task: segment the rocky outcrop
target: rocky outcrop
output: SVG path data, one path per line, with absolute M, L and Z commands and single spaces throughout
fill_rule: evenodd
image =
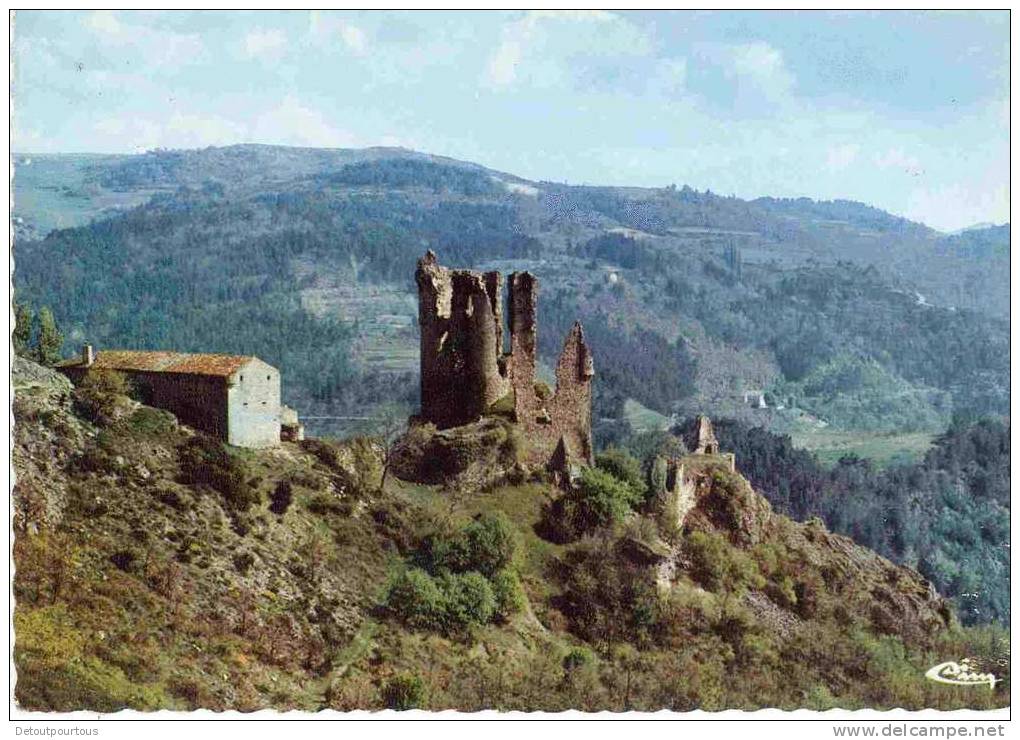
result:
M 95 431 L 72 413 L 71 401 L 72 385 L 64 375 L 20 357 L 15 357 L 12 364 L 14 435 L 13 462 L 15 474 L 14 491 L 14 527 L 16 532 L 37 531 L 50 527 L 59 522 L 66 506 L 68 484 L 66 469 L 69 461 L 81 452 L 87 440 L 95 435 Z
M 522 480 L 527 473 L 520 459 L 522 444 L 519 432 L 513 424 L 504 419 L 488 417 L 470 424 L 441 430 L 430 424 L 415 423 L 399 442 L 391 457 L 390 469 L 395 476 L 404 480 L 433 484 L 472 491 L 481 490 L 516 476 Z
M 671 466 L 684 479 L 681 485 L 674 480 L 659 493 L 659 517 L 680 518 L 675 524 L 680 532 L 668 556 L 658 559 L 657 574 L 660 590 L 667 590 L 671 581 L 691 574 L 692 563 L 684 557 L 684 543 L 697 531 L 725 538 L 732 546 L 758 559 L 778 558 L 782 575 L 765 574 L 773 579 L 765 589 L 752 589 L 743 597 L 751 611 L 784 635 L 793 632 L 821 603 L 838 615 L 865 615 L 876 632 L 897 635 L 909 643 L 924 644 L 953 623 L 952 608 L 916 570 L 893 563 L 847 537 L 829 532 L 819 519 L 800 524 L 772 511 L 771 505 L 740 475 L 729 470 L 725 459 L 707 465 L 701 455 L 702 467 L 684 466 L 682 458 Z

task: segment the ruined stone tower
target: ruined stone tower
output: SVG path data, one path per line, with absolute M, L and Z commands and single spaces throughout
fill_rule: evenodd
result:
M 591 385 L 595 369 L 580 323 L 575 324 L 567 338 L 556 369 L 556 391 L 546 399 L 536 386 L 537 339 L 537 280 L 528 272 L 511 273 L 508 281 L 509 351 L 503 352 L 503 278 L 500 273 L 453 270 L 440 266 L 431 250 L 418 262 L 416 277 L 419 293 L 419 316 L 421 343 L 421 419 L 442 429 L 473 423 L 498 406 L 512 409 L 513 420 L 521 427 L 528 464 L 565 466 L 579 461 L 590 465 L 593 453 L 591 435 Z

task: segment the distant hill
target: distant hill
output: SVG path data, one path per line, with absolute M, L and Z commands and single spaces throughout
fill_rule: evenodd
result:
M 412 275 L 415 260 L 429 247 L 448 265 L 533 270 L 541 281 L 539 340 L 543 357 L 553 358 L 571 321 L 582 318 L 597 356 L 599 439 L 612 440 L 627 430 L 623 407 L 629 399 L 662 414 L 706 411 L 782 428 L 819 424 L 868 433 L 941 431 L 955 412 L 1008 415 L 1008 226 L 950 236 L 859 203 L 761 198 L 749 201 L 673 186 L 661 189 L 581 186 L 527 180 L 469 163 L 398 149 L 332 150 L 242 145 L 189 151 L 156 151 L 134 156 L 18 155 L 15 160 L 15 287 L 20 300 L 53 307 L 71 346 L 87 339 L 99 345 L 255 353 L 282 368 L 287 401 L 309 416 L 372 416 L 386 389 L 398 388 L 402 404 L 416 405 L 417 331 Z M 747 408 L 743 391 L 766 390 L 768 409 Z M 345 431 L 345 426 L 314 427 L 314 431 Z

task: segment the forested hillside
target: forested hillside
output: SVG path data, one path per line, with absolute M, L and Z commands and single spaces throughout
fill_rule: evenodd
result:
M 283 370 L 286 399 L 305 414 L 372 416 L 379 401 L 414 404 L 417 338 L 412 276 L 416 258 L 430 247 L 449 265 L 532 269 L 541 279 L 539 344 L 546 360 L 554 358 L 570 322 L 579 317 L 592 337 L 600 378 L 597 414 L 600 439 L 612 439 L 628 398 L 664 415 L 701 411 L 738 417 L 776 429 L 838 429 L 858 433 L 941 433 L 954 412 L 1007 415 L 1008 375 L 1006 312 L 1008 227 L 944 235 L 858 203 L 763 199 L 749 202 L 684 188 L 605 188 L 529 182 L 477 166 L 400 150 L 316 150 L 242 146 L 46 164 L 46 176 L 21 163 L 15 182 L 15 213 L 39 204 L 38 192 L 78 178 L 65 196 L 52 189 L 43 211 L 52 215 L 66 201 L 82 221 L 95 201 L 91 222 L 45 235 L 23 229 L 15 247 L 18 300 L 52 308 L 68 339 L 67 351 L 86 339 L 97 345 L 256 353 Z M 142 195 L 152 198 L 139 207 L 111 212 L 97 204 Z M 765 390 L 770 409 L 747 409 L 743 393 Z M 378 387 L 400 387 L 400 398 L 378 398 Z M 24 223 L 47 221 L 26 212 Z

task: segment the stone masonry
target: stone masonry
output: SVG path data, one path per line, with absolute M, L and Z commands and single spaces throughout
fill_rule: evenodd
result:
M 419 318 L 421 337 L 421 419 L 442 429 L 470 424 L 498 408 L 512 411 L 513 419 L 522 432 L 527 464 L 554 467 L 564 471 L 576 463 L 592 464 L 591 414 L 593 361 L 580 324 L 576 323 L 568 335 L 556 368 L 556 390 L 548 398 L 536 384 L 537 340 L 537 279 L 526 271 L 509 275 L 507 298 L 510 335 L 509 351 L 504 352 L 503 290 L 505 281 L 500 273 L 448 269 L 439 265 L 435 254 L 430 251 L 418 262 L 416 276 L 419 292 Z

